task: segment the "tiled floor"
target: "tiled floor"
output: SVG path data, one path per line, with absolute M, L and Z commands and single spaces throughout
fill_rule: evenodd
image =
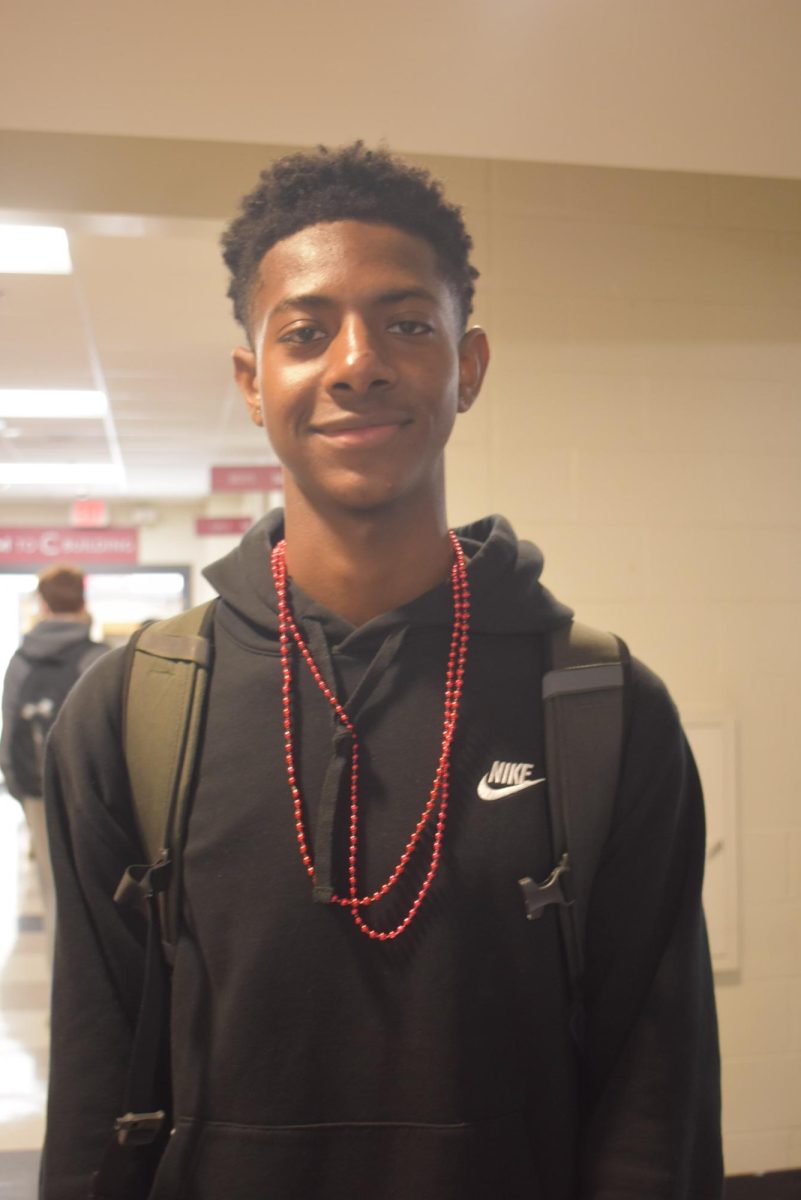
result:
M 50 982 L 42 923 L 42 913 L 34 863 L 29 854 L 27 831 L 20 806 L 3 791 L 0 795 L 0 1200 L 33 1200 L 38 1156 L 43 1133 L 49 1027 L 48 1012 Z

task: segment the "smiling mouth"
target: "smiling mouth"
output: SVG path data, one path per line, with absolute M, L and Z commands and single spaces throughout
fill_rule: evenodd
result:
M 385 422 L 362 425 L 323 426 L 317 427 L 311 431 L 335 445 L 351 448 L 371 447 L 383 444 L 399 434 L 410 422 L 406 420 L 394 420 Z

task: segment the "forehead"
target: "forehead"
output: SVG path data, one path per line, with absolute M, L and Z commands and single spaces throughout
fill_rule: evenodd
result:
M 315 224 L 283 239 L 268 250 L 261 261 L 254 306 L 264 316 L 277 304 L 293 296 L 318 294 L 345 301 L 375 292 L 408 288 L 425 288 L 437 301 L 450 302 L 450 294 L 432 246 L 423 238 L 389 225 L 349 220 Z

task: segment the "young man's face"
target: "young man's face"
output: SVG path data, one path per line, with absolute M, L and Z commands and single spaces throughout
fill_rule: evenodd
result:
M 286 507 L 310 505 L 323 514 L 344 510 L 365 512 L 408 502 L 419 512 L 444 502 L 444 450 L 457 413 L 468 409 L 478 393 L 487 363 L 486 337 L 478 328 L 462 335 L 455 297 L 440 273 L 434 251 L 426 241 L 387 225 L 342 221 L 312 225 L 277 243 L 263 257 L 251 318 L 254 349 L 234 351 L 235 372 L 255 423 L 264 426 L 285 471 Z

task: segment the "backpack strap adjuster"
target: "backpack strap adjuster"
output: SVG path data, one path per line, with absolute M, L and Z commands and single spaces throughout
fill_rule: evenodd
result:
M 133 864 L 126 868 L 114 894 L 114 902 L 124 907 L 128 906 L 146 910 L 149 901 L 156 895 L 165 892 L 169 885 L 172 868 L 172 862 L 167 850 L 163 850 L 158 859 L 153 864 Z
M 552 904 L 567 907 L 572 905 L 575 899 L 572 885 L 569 855 L 565 852 L 557 865 L 544 882 L 539 884 L 529 877 L 519 880 L 519 884 L 523 895 L 528 920 L 536 920 L 541 916 L 544 908 Z
M 161 1131 L 165 1122 L 166 1114 L 162 1109 L 157 1111 L 140 1113 L 129 1112 L 117 1118 L 114 1126 L 116 1139 L 120 1146 L 132 1146 L 149 1145 L 155 1140 Z

